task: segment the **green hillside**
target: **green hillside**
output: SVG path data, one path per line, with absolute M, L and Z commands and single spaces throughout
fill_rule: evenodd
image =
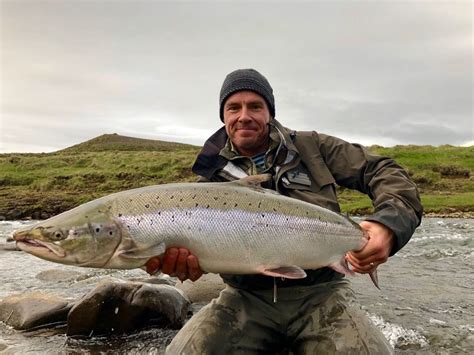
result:
M 148 185 L 175 182 L 193 181 L 196 177 L 191 173 L 191 166 L 200 147 L 182 144 L 120 136 L 116 134 L 107 134 L 54 153 L 30 154 L 0 154 L 0 219 L 39 218 L 46 218 L 98 197 L 114 192 Z M 425 146 L 399 146 L 388 148 L 374 146 L 369 149 L 379 154 L 390 156 L 406 168 L 420 189 L 425 211 L 438 214 L 461 212 L 474 215 L 474 181 L 472 175 L 474 168 L 474 146 L 469 148 L 446 146 L 437 147 Z M 371 213 L 371 203 L 367 197 L 357 192 L 339 188 L 340 202 L 344 211 L 354 214 Z

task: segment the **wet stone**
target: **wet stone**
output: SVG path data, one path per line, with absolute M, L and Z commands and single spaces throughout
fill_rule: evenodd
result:
M 86 274 L 80 272 L 71 270 L 51 269 L 42 271 L 36 275 L 36 278 L 43 281 L 54 282 L 68 281 L 72 281 L 82 277 Z
M 134 282 L 114 282 L 100 284 L 83 297 L 69 312 L 68 319 L 67 335 L 88 337 L 96 335 L 122 334 L 133 332 L 146 327 L 156 327 L 176 329 L 181 328 L 187 318 L 190 302 L 180 290 L 168 285 L 157 285 Z
M 27 330 L 50 325 L 54 323 L 66 321 L 67 315 L 73 304 L 65 299 L 57 296 L 49 295 L 36 292 L 9 296 L 0 301 L 0 321 L 18 330 Z
M 209 273 L 201 276 L 198 280 L 193 282 L 188 280 L 182 282 L 178 281 L 175 286 L 179 289 L 183 291 L 185 295 L 189 298 L 191 302 L 196 303 L 209 302 L 213 299 L 218 297 L 220 293 L 225 287 L 225 285 L 222 279 L 219 275 Z

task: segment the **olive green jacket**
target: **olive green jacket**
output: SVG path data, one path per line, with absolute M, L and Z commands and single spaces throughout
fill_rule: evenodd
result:
M 374 208 L 374 213 L 365 219 L 382 223 L 393 231 L 395 236 L 395 243 L 390 255 L 393 255 L 405 245 L 411 237 L 416 227 L 420 224 L 423 210 L 416 185 L 411 180 L 405 170 L 389 158 L 372 154 L 360 145 L 348 143 L 338 138 L 315 132 L 293 131 L 283 127 L 274 118 L 271 123 L 270 137 L 271 141 L 270 148 L 266 155 L 267 171 L 273 175 L 272 186 L 267 186 L 285 195 L 325 207 L 334 211 L 340 212 L 336 194 L 336 184 L 347 188 L 354 189 L 366 194 L 371 198 Z M 241 156 L 233 150 L 224 127 L 208 139 L 198 156 L 192 170 L 201 177 L 201 181 L 228 181 L 244 177 L 257 172 L 251 159 Z M 265 276 L 223 276 L 225 281 L 234 286 L 243 287 L 265 288 L 273 285 L 273 280 Z M 327 268 L 310 271 L 306 280 L 285 280 L 280 286 L 300 285 L 327 281 L 342 276 Z

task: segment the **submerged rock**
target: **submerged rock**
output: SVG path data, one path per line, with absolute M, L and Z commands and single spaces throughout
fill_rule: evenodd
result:
M 83 297 L 70 311 L 67 318 L 68 323 L 67 336 L 85 336 L 115 334 L 121 334 L 134 331 L 149 326 L 155 326 L 178 329 L 183 325 L 186 319 L 190 303 L 181 291 L 172 286 L 164 285 L 155 285 L 143 283 L 131 282 L 124 283 L 120 282 L 100 284 Z
M 213 299 L 219 296 L 219 293 L 225 288 L 225 284 L 220 276 L 216 274 L 209 273 L 201 276 L 198 280 L 193 282 L 188 280 L 182 283 L 178 281 L 175 286 L 179 289 L 183 291 L 185 295 L 189 298 L 191 302 L 196 303 L 208 303 Z
M 62 322 L 66 321 L 68 312 L 72 308 L 73 304 L 65 299 L 58 296 L 49 295 L 38 292 L 29 293 L 9 296 L 0 301 L 0 321 L 18 330 L 27 330 L 38 327 L 47 326 L 53 323 Z
M 43 281 L 53 282 L 57 282 L 72 281 L 84 277 L 85 273 L 72 270 L 52 269 L 42 271 L 36 275 L 36 278 Z

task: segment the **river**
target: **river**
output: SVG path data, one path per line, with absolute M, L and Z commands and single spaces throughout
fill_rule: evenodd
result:
M 397 354 L 474 354 L 474 284 L 473 280 L 474 234 L 474 219 L 426 218 L 406 247 L 378 269 L 381 291 L 372 286 L 368 277 L 360 275 L 351 279 L 359 301 L 363 308 L 395 348 Z M 82 268 L 51 263 L 19 251 L 10 250 L 6 239 L 16 229 L 34 222 L 14 221 L 1 221 L 0 226 L 0 275 L 1 280 L 0 299 L 9 295 L 34 291 L 40 291 L 76 299 L 94 287 L 99 281 L 110 278 L 133 280 L 147 278 L 142 270 L 106 270 Z M 161 354 L 176 332 L 171 330 L 148 329 L 126 336 L 77 340 L 65 337 L 63 328 L 40 330 L 27 333 L 18 332 L 0 322 L 0 354 L 76 354 L 89 353 L 112 354 Z

